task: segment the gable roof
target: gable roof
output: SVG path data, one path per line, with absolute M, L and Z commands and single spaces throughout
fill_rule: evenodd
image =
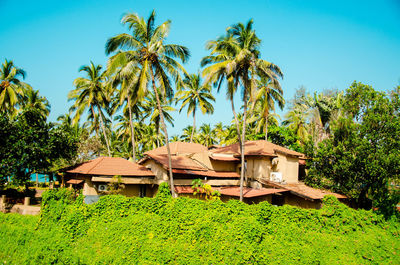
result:
M 127 176 L 154 176 L 154 173 L 150 170 L 142 166 L 122 158 L 116 157 L 101 157 L 82 163 L 72 167 L 67 168 L 61 171 L 68 173 L 72 173 L 86 175 L 93 175 L 112 176 L 116 175 Z
M 176 141 L 178 142 L 173 142 L 169 143 L 169 144 L 171 155 L 199 153 L 204 152 L 208 150 L 207 147 L 200 144 L 194 143 L 190 143 L 182 142 Z M 163 146 L 158 148 L 148 151 L 143 154 L 147 155 L 149 154 L 156 155 L 167 155 L 167 150 L 166 146 Z
M 258 140 L 256 141 L 246 141 L 244 150 L 246 156 L 276 156 L 277 153 L 283 153 L 289 155 L 300 157 L 304 157 L 304 154 L 297 152 L 281 146 L 277 145 L 265 140 Z M 231 154 L 235 156 L 240 155 L 240 149 L 239 142 L 231 145 L 224 147 L 217 148 L 209 151 L 215 154 Z
M 185 156 L 171 156 L 171 161 L 172 169 L 181 169 L 202 170 L 206 170 L 208 169 L 204 167 L 190 158 Z M 157 155 L 152 153 L 147 153 L 146 155 L 154 160 L 166 168 L 168 168 L 168 156 L 164 154 Z

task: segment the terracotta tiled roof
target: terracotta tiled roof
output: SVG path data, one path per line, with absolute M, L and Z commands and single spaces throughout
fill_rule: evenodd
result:
M 212 170 L 204 171 L 191 170 L 179 169 L 173 169 L 173 173 L 180 174 L 185 174 L 201 176 L 205 176 L 219 178 L 238 178 L 241 176 L 236 172 L 217 172 Z
M 308 186 L 301 182 L 297 183 L 289 184 L 283 184 L 270 181 L 262 181 L 265 183 L 278 188 L 281 188 L 289 190 L 292 193 L 296 195 L 304 198 L 313 200 L 317 199 L 321 199 L 325 196 L 328 195 L 332 195 L 339 199 L 343 199 L 348 198 L 344 195 L 332 192 L 325 190 L 313 188 Z
M 236 157 L 224 156 L 216 156 L 218 155 L 211 156 L 210 154 L 209 158 L 213 160 L 220 161 L 222 161 L 237 162 L 241 160 L 237 158 Z
M 266 188 L 256 189 L 245 187 L 243 189 L 243 197 L 247 198 L 256 197 L 283 192 L 289 191 L 286 189 L 282 189 Z M 227 188 L 222 188 L 218 189 L 221 194 L 224 195 L 232 196 L 236 197 L 240 197 L 240 187 L 225 187 Z
M 184 156 L 171 156 L 171 161 L 173 170 L 174 169 L 180 169 L 199 170 L 207 170 L 207 169 L 188 157 Z M 151 153 L 147 153 L 146 155 L 161 164 L 166 168 L 168 168 L 168 156 L 166 155 L 156 155 Z
M 201 144 L 194 143 L 178 142 L 180 141 L 176 142 L 169 143 L 170 151 L 172 155 L 181 154 L 186 154 L 199 153 L 204 152 L 208 150 L 206 146 L 201 145 Z M 157 148 L 144 153 L 144 154 L 161 155 L 167 155 L 167 150 L 166 146 L 162 146 L 162 147 Z
M 73 173 L 87 175 L 93 175 L 112 176 L 116 175 L 127 176 L 154 176 L 151 170 L 122 158 L 114 157 L 100 157 L 95 159 L 94 159 L 64 170 L 64 172 L 69 173 Z
M 295 156 L 301 157 L 305 156 L 303 154 L 286 148 L 272 143 L 264 140 L 259 140 L 255 141 L 246 141 L 245 146 L 245 156 L 276 156 L 277 153 L 282 153 Z M 223 153 L 236 155 L 240 155 L 240 148 L 239 143 L 237 143 L 224 147 L 216 148 L 210 152 L 217 153 Z
M 84 180 L 78 179 L 71 179 L 69 180 L 65 183 L 70 184 L 79 184 L 83 182 L 84 182 Z

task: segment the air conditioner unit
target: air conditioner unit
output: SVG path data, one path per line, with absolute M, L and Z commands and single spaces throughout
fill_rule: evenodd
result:
M 98 191 L 102 191 L 101 192 L 107 191 L 108 186 L 104 184 L 100 184 L 99 186 L 98 184 Z
M 271 172 L 270 176 L 270 180 L 276 182 L 281 183 L 283 179 L 282 178 L 282 173 L 280 172 Z

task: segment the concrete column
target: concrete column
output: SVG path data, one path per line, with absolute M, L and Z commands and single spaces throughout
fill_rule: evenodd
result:
M 24 206 L 29 206 L 30 204 L 30 197 L 25 197 L 24 200 Z

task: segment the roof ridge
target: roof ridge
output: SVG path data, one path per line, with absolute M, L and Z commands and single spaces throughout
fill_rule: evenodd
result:
M 89 174 L 89 172 L 95 168 L 100 162 L 104 160 L 104 157 L 99 157 L 98 159 L 100 160 L 98 162 L 94 164 L 94 166 L 89 169 L 85 172 L 85 174 Z

